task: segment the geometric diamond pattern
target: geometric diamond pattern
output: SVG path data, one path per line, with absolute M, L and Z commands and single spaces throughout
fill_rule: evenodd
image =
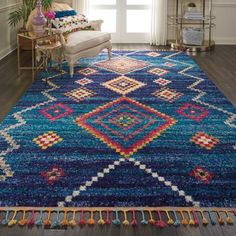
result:
M 183 94 L 179 92 L 175 91 L 177 90 L 167 88 L 163 87 L 165 88 L 162 88 L 158 90 L 151 94 L 159 98 L 169 102 L 172 102 L 180 98 Z
M 198 122 L 202 121 L 209 113 L 205 108 L 199 106 L 194 104 L 186 103 L 186 104 L 177 110 L 177 112 L 181 115 L 189 118 Z
M 82 86 L 92 83 L 93 81 L 87 78 L 85 78 L 75 81 L 75 83 L 80 84 Z
M 134 79 L 130 78 L 126 76 L 121 76 L 119 77 L 104 83 L 102 85 L 107 88 L 111 90 L 120 94 L 125 95 L 142 87 L 146 85 L 145 84 Z
M 162 54 L 155 52 L 150 52 L 146 54 L 147 56 L 152 57 L 158 57 Z
M 165 86 L 169 84 L 170 82 L 171 84 L 171 81 L 161 78 L 158 79 L 154 81 L 154 82 L 162 86 Z
M 209 135 L 202 132 L 198 132 L 195 136 L 193 136 L 191 140 L 189 141 L 191 141 L 203 148 L 206 148 L 207 150 L 211 150 L 214 146 L 220 142 L 218 139 L 212 136 L 209 136 Z
M 38 137 L 33 139 L 34 142 L 40 147 L 41 147 L 41 149 L 45 150 L 50 147 L 51 147 L 56 144 L 62 141 L 63 139 L 61 138 L 56 134 L 52 131 L 51 131 L 47 133 L 45 133 L 42 135 L 38 136 Z
M 162 76 L 168 73 L 169 71 L 159 68 L 154 68 L 148 71 L 148 72 L 155 75 Z
M 50 170 L 41 172 L 41 174 L 46 180 L 49 184 L 52 184 L 57 181 L 62 177 L 65 176 L 65 175 L 61 168 L 60 169 L 57 165 L 53 165 Z
M 95 65 L 114 72 L 122 74 L 127 74 L 125 73 L 133 72 L 137 70 L 141 70 L 141 69 L 150 65 L 150 63 L 144 61 L 140 61 L 135 59 L 123 57 L 122 58 L 118 57 L 116 58 L 114 58 L 108 61 L 104 61 L 96 63 Z
M 52 122 L 66 116 L 70 115 L 73 111 L 72 109 L 64 104 L 59 103 L 54 105 L 53 105 L 47 108 L 40 110 L 40 113 L 46 117 Z
M 86 76 L 97 73 L 98 72 L 94 69 L 90 68 L 87 68 L 80 70 L 77 72 Z
M 209 184 L 212 179 L 213 175 L 214 176 L 213 174 L 209 172 L 201 166 L 197 166 L 190 174 L 190 176 L 192 176 L 199 180 L 204 182 L 205 184 Z
M 126 158 L 130 156 L 159 136 L 168 128 L 175 124 L 176 120 L 160 112 L 127 97 L 121 97 L 84 115 L 76 119 L 76 123 L 106 144 L 117 152 L 126 157 Z
M 92 91 L 86 88 L 77 88 L 79 89 L 75 89 L 69 92 L 65 93 L 65 95 L 78 102 L 80 102 L 95 95 L 96 94 Z

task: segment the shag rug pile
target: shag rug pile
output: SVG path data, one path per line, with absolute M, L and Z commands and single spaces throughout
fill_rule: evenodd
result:
M 47 84 L 45 82 L 45 73 L 41 75 L 13 109 L 0 126 L 0 202 L 2 207 L 24 206 L 37 207 L 146 207 L 236 207 L 236 108 L 224 97 L 193 60 L 183 52 L 169 51 L 114 51 L 112 60 L 108 62 L 106 53 L 101 53 L 96 59 L 84 59 L 77 65 L 74 79 L 69 78 L 68 67 L 64 65 L 65 73 L 61 76 L 52 71 Z

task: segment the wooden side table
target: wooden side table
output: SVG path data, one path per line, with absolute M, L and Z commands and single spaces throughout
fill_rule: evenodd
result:
M 36 46 L 38 41 L 44 40 L 50 37 L 51 37 L 46 31 L 44 36 L 37 36 L 32 32 L 23 32 L 25 33 L 21 33 L 17 34 L 17 49 L 18 67 L 18 76 L 20 76 L 22 70 L 31 70 L 32 76 L 32 80 L 33 82 L 35 78 L 35 74 L 38 68 L 36 65 L 36 61 L 35 46 Z M 32 59 L 31 62 L 31 66 L 22 66 L 21 63 L 21 51 L 22 51 L 20 42 L 22 38 L 24 40 L 29 40 L 31 45 L 31 55 Z M 53 34 L 58 36 L 58 34 L 54 32 L 52 32 Z

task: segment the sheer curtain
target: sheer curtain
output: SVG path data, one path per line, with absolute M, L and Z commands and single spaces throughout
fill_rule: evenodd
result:
M 82 14 L 88 15 L 88 4 L 89 0 L 73 0 L 72 3 L 72 7 L 77 11 Z
M 151 45 L 166 45 L 167 39 L 167 16 L 168 0 L 153 0 L 152 3 L 152 7 L 151 26 Z

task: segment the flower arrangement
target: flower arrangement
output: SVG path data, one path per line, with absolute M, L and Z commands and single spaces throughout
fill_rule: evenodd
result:
M 48 24 L 48 31 L 49 35 L 51 35 L 52 29 L 52 20 L 54 20 L 56 15 L 57 14 L 53 11 L 46 11 L 44 14 L 45 18 L 46 17 Z
M 44 16 L 48 19 L 46 20 L 51 20 L 55 19 L 56 13 L 53 11 L 46 11 L 44 14 Z

